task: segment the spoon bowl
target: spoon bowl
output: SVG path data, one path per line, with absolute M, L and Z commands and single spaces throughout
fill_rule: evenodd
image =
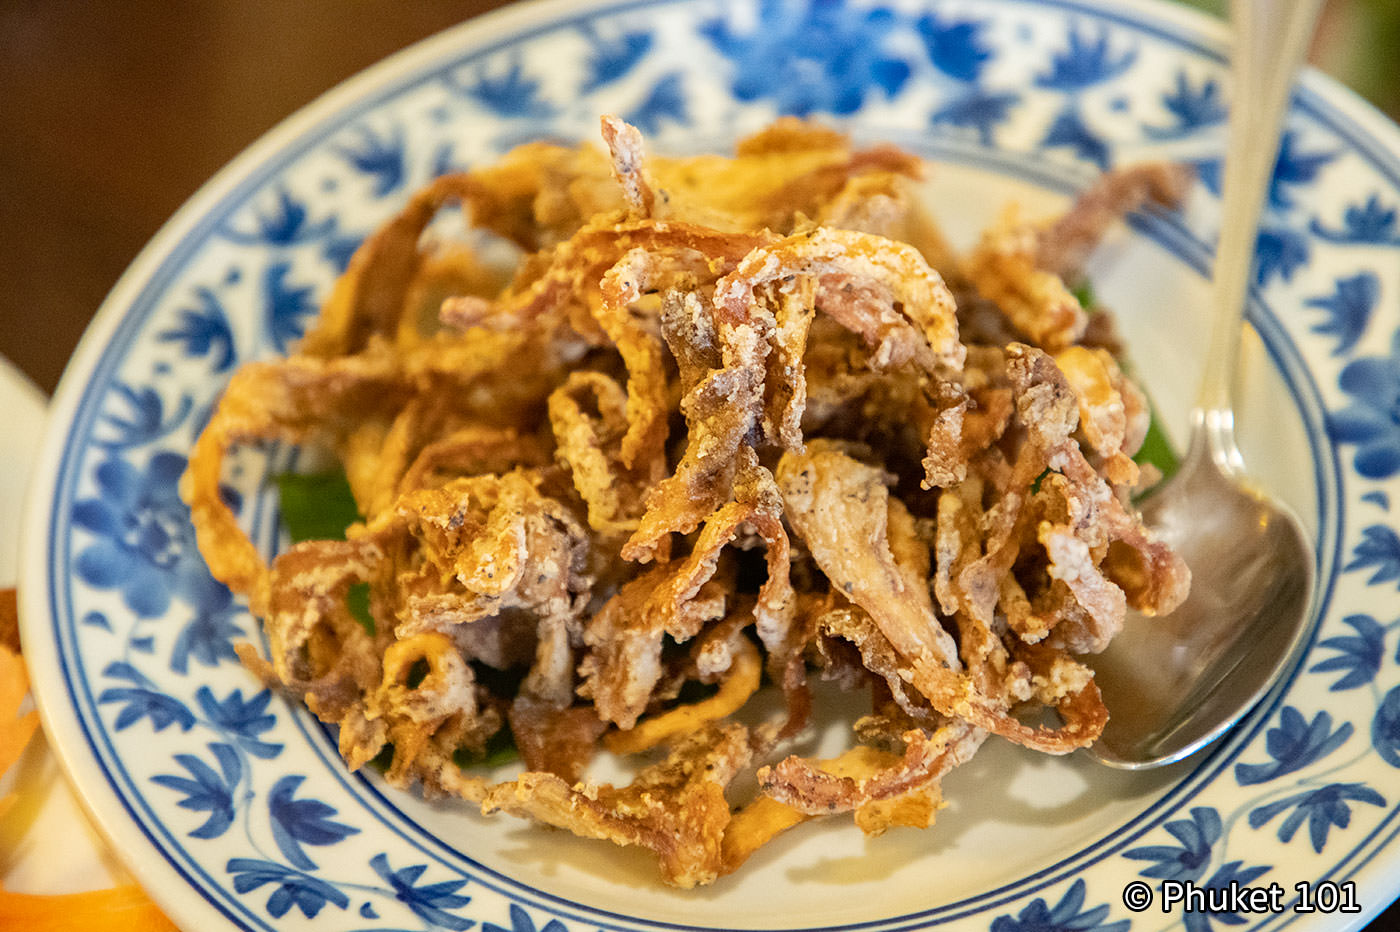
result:
M 1213 274 L 1214 316 L 1202 382 L 1192 416 L 1190 445 L 1177 473 L 1141 503 L 1144 521 L 1179 552 L 1193 573 L 1189 598 L 1164 618 L 1130 617 L 1107 651 L 1092 660 L 1096 679 L 1111 716 L 1107 728 L 1088 752 L 1105 765 L 1141 770 L 1179 761 L 1220 737 L 1264 695 L 1295 658 L 1311 620 L 1315 569 L 1314 548 L 1294 513 L 1249 481 L 1234 439 L 1232 393 L 1260 212 L 1277 154 L 1279 136 L 1293 80 L 1308 43 L 1321 0 L 1236 0 L 1232 4 L 1231 102 L 1219 238 Z
M 1126 769 L 1140 769 L 1177 762 L 1220 737 L 1261 699 L 1298 650 L 1308 629 L 1313 589 L 1313 547 L 1294 513 L 1210 460 L 1211 447 L 1222 441 L 1206 439 L 1211 425 L 1201 424 L 1177 476 L 1142 503 L 1143 519 L 1179 552 L 1192 570 L 1192 589 L 1185 603 L 1163 618 L 1130 617 L 1109 648 L 1095 660 L 1096 679 L 1112 717 L 1091 752 L 1103 763 Z

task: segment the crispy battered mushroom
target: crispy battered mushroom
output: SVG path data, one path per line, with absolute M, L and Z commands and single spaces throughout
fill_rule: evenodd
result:
M 531 143 L 492 165 L 433 180 L 362 245 L 305 339 L 287 359 L 248 364 L 234 376 L 196 443 L 182 487 L 210 572 L 247 599 L 267 634 L 268 657 L 238 646 L 249 669 L 339 729 L 340 753 L 352 768 L 387 758 L 387 781 L 652 852 L 668 884 L 710 884 L 793 824 L 839 812 L 873 835 L 893 826 L 930 826 L 942 804 L 941 779 L 993 735 L 1054 754 L 1093 742 L 1107 715 L 1081 654 L 1103 649 L 1132 609 L 1167 613 L 1185 596 L 1190 572 L 1129 506 L 1149 406 L 1105 341 L 1089 342 L 1085 312 L 1066 286 L 1113 218 L 1145 201 L 1178 197 L 1185 174 L 1160 165 L 1111 173 L 1051 225 L 1008 216 L 959 258 L 907 192 L 919 161 L 889 145 L 855 150 L 841 133 L 788 118 L 741 142 L 734 158 L 650 156 L 636 128 L 604 117 L 605 151 Z M 252 542 L 220 485 L 235 448 L 262 441 L 322 446 L 343 464 L 360 516 L 341 539 L 298 542 L 270 561 Z M 808 672 L 870 697 L 848 750 L 824 761 L 791 754 L 813 711 Z M 462 242 L 436 243 L 434 215 L 454 203 L 480 236 L 505 240 L 519 259 L 508 284 Z M 524 769 L 511 779 L 469 765 L 509 737 Z M 589 769 L 601 751 L 637 759 L 629 784 L 599 783 Z M 783 709 L 750 700 L 766 680 L 782 693 Z M 968 300 L 960 311 L 934 260 Z M 1027 724 L 1051 712 L 1061 726 Z

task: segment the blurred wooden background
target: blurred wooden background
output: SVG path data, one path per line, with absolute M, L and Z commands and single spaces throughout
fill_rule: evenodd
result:
M 502 4 L 505 0 L 33 0 L 0 0 L 0 305 L 0 350 L 50 394 L 87 322 L 121 273 L 166 219 L 218 169 L 283 118 L 345 78 L 412 42 Z

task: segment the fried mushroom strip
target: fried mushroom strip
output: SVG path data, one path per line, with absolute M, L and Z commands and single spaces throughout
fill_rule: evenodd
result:
M 640 521 L 644 493 L 655 477 L 629 468 L 622 460 L 621 446 L 627 429 L 625 411 L 628 401 L 625 391 L 606 374 L 595 372 L 573 372 L 548 398 L 549 418 L 556 446 L 556 455 L 568 468 L 576 490 L 588 507 L 588 524 L 596 531 L 608 534 L 634 531 Z
M 1149 163 L 1117 169 L 1100 176 L 1059 219 L 1048 225 L 1024 222 L 1015 208 L 1008 208 L 965 259 L 961 270 L 980 296 L 999 308 L 1020 337 L 1054 353 L 1082 339 L 1090 320 L 1065 283 L 1080 280 L 1084 262 L 1112 223 L 1147 203 L 1174 207 L 1182 198 L 1194 174 L 1185 166 L 1159 163 Z
M 602 121 L 602 134 L 610 153 L 613 173 L 621 189 L 631 215 L 638 218 L 648 217 L 652 214 L 655 198 L 650 181 L 645 172 L 643 139 L 637 128 L 613 116 L 603 116 Z
M 829 443 L 812 441 L 804 454 L 785 454 L 776 472 L 788 520 L 835 589 L 866 610 L 902 657 L 953 670 L 961 670 L 955 642 L 935 616 L 925 577 L 921 578 L 916 567 L 898 563 L 889 539 L 890 515 L 904 507 L 889 496 L 884 472 L 854 459 Z
M 929 734 L 916 729 L 905 733 L 902 738 L 905 747 L 903 756 L 892 760 L 885 758 L 882 766 L 875 767 L 858 777 L 842 774 L 840 766 L 829 762 L 817 764 L 793 755 L 757 773 L 765 794 L 808 815 L 856 810 L 903 795 L 925 789 L 972 756 L 986 738 L 986 733 L 960 720 Z M 874 749 L 862 747 L 847 753 L 853 756 L 869 756 Z M 932 822 L 931 816 L 923 827 Z
M 400 581 L 407 594 L 395 630 L 399 637 L 471 622 L 509 609 L 526 608 L 538 617 L 536 659 L 521 686 L 523 692 L 561 707 L 571 704 L 574 688 L 574 655 L 571 637 L 576 620 L 589 599 L 592 581 L 586 572 L 588 536 L 568 509 L 541 493 L 530 476 L 518 471 L 503 475 L 459 478 L 440 488 L 416 491 L 400 500 L 394 520 L 402 523 L 417 541 L 417 564 Z
M 732 813 L 724 795 L 725 787 L 751 759 L 747 732 L 740 724 L 712 725 L 688 736 L 675 747 L 664 761 L 643 770 L 631 784 L 621 788 L 610 785 L 572 785 L 552 774 L 526 773 L 515 781 L 494 787 L 482 801 L 482 812 L 505 811 L 564 828 L 578 835 L 647 848 L 656 853 L 665 881 L 683 889 L 715 881 L 722 871 L 721 840 Z
M 603 275 L 633 249 L 641 248 L 651 252 L 697 251 L 721 268 L 735 263 L 755 247 L 776 238 L 766 231 L 727 232 L 689 222 L 646 219 L 622 221 L 610 216 L 587 224 L 567 240 L 534 257 L 506 290 L 492 300 L 470 295 L 452 297 L 444 302 L 439 316 L 445 325 L 460 330 L 480 326 L 506 331 L 528 326 L 537 320 L 563 316 L 588 340 L 604 346 L 608 338 L 592 319 L 601 297 Z
M 381 410 L 403 394 L 403 382 L 392 357 L 379 353 L 325 360 L 300 356 L 278 363 L 252 363 L 236 371 L 215 412 L 195 443 L 186 473 L 181 480 L 181 494 L 189 505 L 199 546 L 215 578 L 249 599 L 254 612 L 262 616 L 267 612 L 268 574 L 266 563 L 238 521 L 220 489 L 224 459 L 234 447 L 247 442 L 276 439 L 297 443 L 320 439 L 358 414 Z
M 1009 212 L 960 258 L 910 189 L 921 163 L 890 145 L 856 149 L 843 134 L 788 118 L 740 142 L 734 156 L 655 157 L 635 127 L 604 116 L 603 149 L 530 143 L 494 164 L 433 179 L 363 244 L 291 357 L 247 365 L 234 376 L 193 449 L 181 488 L 213 575 L 247 598 L 267 634 L 267 658 L 240 644 L 247 667 L 339 729 L 340 753 L 353 768 L 390 756 L 386 781 L 652 852 L 666 882 L 683 888 L 715 881 L 788 826 L 847 811 L 864 832 L 931 824 L 942 805 L 942 779 L 992 735 L 1060 754 L 1095 740 L 1107 717 L 1083 654 L 1107 645 L 1129 609 L 1165 613 L 1184 597 L 1190 572 L 1130 507 L 1149 406 L 1122 366 L 1109 326 L 1091 327 L 1073 292 L 1090 249 L 1126 209 L 1178 199 L 1187 174 L 1169 167 L 1138 167 L 1107 174 L 1054 223 L 1027 223 Z M 267 442 L 318 446 L 341 460 L 360 515 L 341 539 L 299 542 L 268 563 L 243 530 L 221 484 L 236 447 Z M 869 696 L 869 708 L 852 716 L 853 746 L 825 760 L 793 753 L 813 710 L 808 675 Z M 525 769 L 514 779 L 472 768 L 505 736 L 513 739 Z M 591 765 L 605 749 L 637 775 L 626 785 L 599 782 Z M 467 229 L 454 237 L 440 213 L 455 204 Z M 768 684 L 782 695 L 781 711 L 755 696 Z
M 757 649 L 748 641 L 740 640 L 740 647 L 731 661 L 729 671 L 716 695 L 690 704 L 679 706 L 640 721 L 630 730 L 610 733 L 606 745 L 612 753 L 629 754 L 647 750 L 695 729 L 699 724 L 723 719 L 739 709 L 757 690 L 760 684 L 762 667 Z
M 1010 715 L 1004 700 L 977 690 L 976 679 L 963 673 L 953 639 L 935 615 L 925 579 L 904 575 L 891 550 L 888 537 L 890 501 L 880 473 L 837 450 L 810 444 L 806 455 L 786 454 L 778 469 L 778 480 L 784 495 L 787 517 L 832 584 L 868 613 L 902 660 L 900 674 L 938 711 L 1037 750 L 1062 754 L 1095 740 L 1104 722 L 1082 712 L 1078 694 L 1057 706 L 1067 719 L 1059 729 L 1025 726 Z
M 369 700 L 370 719 L 382 717 L 387 726 L 387 739 L 394 747 L 392 764 L 385 775 L 386 782 L 402 788 L 407 785 L 425 745 L 444 729 L 455 732 L 447 743 L 450 748 L 464 746 L 479 749 L 500 724 L 496 717 L 480 717 L 473 672 L 448 636 L 437 632 L 426 632 L 392 642 L 384 651 L 382 682 Z
M 1068 280 L 1074 280 L 1081 273 L 1085 262 L 1112 223 L 1145 204 L 1172 207 L 1181 201 L 1195 176 L 1188 165 L 1153 162 L 1126 166 L 1102 174 L 1077 198 L 1069 210 L 1041 232 L 1037 258 L 1037 266 Z
M 779 518 L 780 500 L 771 477 L 750 451 L 740 456 L 737 498 L 708 517 L 688 556 L 662 564 L 627 584 L 590 620 L 584 639 L 593 648 L 581 667 L 585 677 L 579 694 L 592 697 L 601 717 L 629 730 L 644 710 L 661 675 L 660 658 L 664 635 L 683 643 L 696 636 L 705 624 L 724 616 L 726 586 L 715 584 L 724 549 L 747 527 L 754 527 L 767 544 L 768 577 L 760 588 L 753 609 L 758 633 L 779 668 L 786 672 L 799 653 L 787 639 L 794 603 L 788 573 L 789 563 L 788 540 Z
M 1006 320 L 1022 339 L 1053 352 L 1077 342 L 1083 335 L 1089 321 L 1084 309 L 1059 275 L 1045 269 L 1039 263 L 1040 240 L 1034 227 L 1022 221 L 1018 210 L 1012 205 L 1006 209 L 995 223 L 983 233 L 977 245 L 964 259 L 961 272 L 973 285 L 980 297 L 1000 309 Z
M 713 315 L 721 366 L 702 378 L 681 401 L 690 431 L 686 451 L 674 474 L 655 486 L 640 527 L 622 551 L 626 559 L 644 559 L 667 533 L 690 533 L 706 515 L 728 499 L 732 463 L 750 431 L 761 422 L 770 341 L 778 328 L 775 312 L 762 300 L 763 288 L 808 277 L 817 280 L 816 305 L 871 346 L 876 366 L 887 367 L 912 362 L 929 373 L 960 368 L 966 352 L 958 337 L 953 299 L 941 278 L 912 247 L 867 234 L 821 228 L 754 250 L 715 286 Z M 796 419 L 789 410 L 767 418 L 793 444 L 796 438 L 782 427 Z M 796 354 L 794 347 L 784 344 L 783 358 L 790 361 Z

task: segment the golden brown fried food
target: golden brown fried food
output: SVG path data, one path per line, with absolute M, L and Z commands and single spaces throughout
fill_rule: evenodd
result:
M 789 119 L 739 143 L 734 157 L 651 158 L 637 129 L 605 117 L 605 150 L 528 144 L 493 166 L 435 180 L 363 245 L 294 355 L 238 371 L 195 447 L 183 488 L 210 571 L 247 599 L 267 631 L 269 657 L 239 649 L 253 672 L 340 729 L 340 751 L 351 768 L 387 758 L 386 781 L 653 852 L 667 883 L 693 887 L 733 871 L 777 833 L 815 817 L 848 812 L 867 834 L 935 821 L 943 777 L 993 736 L 1058 754 L 1095 741 L 1108 716 L 1081 655 L 1104 648 L 1131 607 L 1151 616 L 1184 599 L 1190 573 L 1131 510 L 1149 407 L 1105 342 L 1084 344 L 1088 315 L 1066 284 L 1110 222 L 1140 201 L 1178 196 L 1182 172 L 1154 165 L 1105 176 L 1062 219 L 1032 225 L 1008 213 L 967 256 L 955 256 L 906 188 L 923 167 L 891 146 L 855 150 L 840 133 Z M 236 446 L 265 439 L 320 446 L 340 457 L 361 516 L 341 540 L 302 541 L 267 563 L 219 492 L 225 459 Z M 808 725 L 815 676 L 870 696 L 846 751 L 824 761 L 792 755 L 789 745 Z M 447 204 L 521 254 L 512 280 L 500 282 L 460 244 L 446 247 L 424 233 Z M 505 733 L 519 750 L 523 772 L 504 780 L 469 764 Z M 596 754 L 642 755 L 635 779 L 619 787 L 589 779 Z M 755 710 L 765 675 L 783 699 L 778 713 Z M 757 795 L 732 799 L 741 773 L 756 775 Z M 353 594 L 367 595 L 371 625 L 350 606 Z M 1061 725 L 1025 724 L 1048 710 Z

